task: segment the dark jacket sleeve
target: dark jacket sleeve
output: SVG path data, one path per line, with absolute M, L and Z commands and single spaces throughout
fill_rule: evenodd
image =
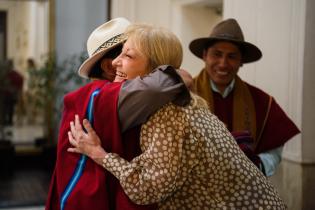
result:
M 150 115 L 151 115 L 164 105 L 170 102 L 172 102 L 177 105 L 183 106 L 189 103 L 190 99 L 190 94 L 183 81 L 174 68 L 170 66 L 160 66 L 145 77 L 138 77 L 132 80 L 128 80 L 124 82 L 120 91 L 118 100 L 119 116 L 122 133 L 128 129 L 146 122 Z

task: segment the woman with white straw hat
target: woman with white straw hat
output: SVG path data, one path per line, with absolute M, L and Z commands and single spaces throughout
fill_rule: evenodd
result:
M 130 24 L 125 18 L 116 18 L 100 26 L 92 32 L 87 42 L 87 46 L 89 57 L 81 66 L 78 72 L 81 77 L 94 79 L 93 81 L 77 90 L 67 94 L 64 98 L 64 109 L 58 138 L 56 166 L 53 174 L 45 210 L 59 209 L 63 210 L 72 209 L 80 210 L 93 209 L 120 209 L 124 210 L 133 209 L 154 209 L 154 206 L 137 205 L 131 202 L 122 189 L 118 181 L 111 175 L 85 156 L 67 153 L 67 149 L 70 145 L 67 138 L 67 133 L 70 128 L 69 124 L 76 113 L 82 118 L 86 117 L 91 120 L 95 129 L 102 138 L 102 146 L 108 150 L 119 154 L 128 159 L 135 157 L 140 151 L 137 125 L 146 121 L 149 115 L 165 104 L 171 101 L 178 104 L 185 104 L 189 99 L 189 94 L 182 80 L 173 68 L 166 66 L 158 68 L 148 76 L 122 82 L 112 82 L 115 71 L 111 64 L 112 59 L 121 51 L 122 44 L 126 41 L 125 30 Z M 125 74 L 119 73 L 120 79 Z
M 205 100 L 191 93 L 191 99 L 189 104 L 185 106 L 178 106 L 172 103 L 167 104 L 151 117 L 141 128 L 141 155 L 129 160 L 114 152 L 108 150 L 100 144 L 104 139 L 98 137 L 99 133 L 91 127 L 87 120 L 82 121 L 87 133 L 82 129 L 79 116 L 75 116 L 75 121 L 71 123 L 71 130 L 68 134 L 72 147 L 67 150 L 73 153 L 85 154 L 105 169 L 113 174 L 120 182 L 125 192 L 134 203 L 142 204 L 158 203 L 158 209 L 286 209 L 285 205 L 273 187 L 266 178 L 244 154 L 240 149 L 230 133 L 222 122 L 214 115 L 209 110 Z M 152 26 L 140 24 L 129 26 L 126 32 L 128 38 L 123 47 L 122 52 L 113 62 L 116 69 L 127 74 L 129 79 L 139 75 L 147 75 L 155 65 L 167 63 L 179 69 L 182 59 L 182 49 L 177 37 L 170 31 Z

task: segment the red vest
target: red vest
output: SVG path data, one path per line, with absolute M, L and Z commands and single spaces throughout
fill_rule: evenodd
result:
M 118 117 L 117 102 L 121 83 L 109 83 L 105 81 L 94 81 L 75 91 L 66 95 L 64 99 L 64 109 L 59 133 L 57 149 L 57 157 L 55 169 L 52 178 L 46 206 L 46 210 L 55 210 L 60 209 L 61 196 L 65 194 L 65 189 L 69 186 L 70 180 L 74 179 L 73 175 L 76 170 L 81 155 L 67 152 L 67 149 L 71 146 L 68 140 L 67 132 L 70 130 L 69 122 L 74 120 L 74 115 L 78 114 L 81 120 L 86 118 L 86 112 L 91 95 L 96 89 L 100 89 L 99 93 L 94 99 L 94 106 L 93 110 L 94 114 L 93 126 L 102 141 L 102 147 L 108 152 L 116 153 L 128 159 L 132 158 L 139 154 L 139 138 L 136 134 L 140 132 L 138 131 L 129 135 L 125 143 L 121 137 Z M 151 209 L 155 206 L 142 206 L 134 204 L 130 200 L 125 194 L 117 179 L 103 168 L 87 158 L 81 174 L 79 173 L 78 180 L 64 203 L 64 210 L 85 210 L 89 209 L 98 210 L 106 210 L 119 209 L 123 210 L 134 209 Z M 129 148 L 125 147 L 127 143 Z
M 257 154 L 273 149 L 277 148 L 285 143 L 294 136 L 300 132 L 296 125 L 294 123 L 286 114 L 276 102 L 275 100 L 272 101 L 269 114 L 266 123 L 263 129 L 263 122 L 266 116 L 269 98 L 269 95 L 257 88 L 246 83 L 248 87 L 253 98 L 254 103 L 256 112 L 256 119 L 257 133 L 263 132 L 261 138 L 255 150 Z M 230 131 L 232 131 L 233 113 L 233 92 L 223 99 L 219 93 L 213 92 L 214 101 L 214 105 L 215 109 L 214 114 L 218 116 L 219 119 L 225 123 Z

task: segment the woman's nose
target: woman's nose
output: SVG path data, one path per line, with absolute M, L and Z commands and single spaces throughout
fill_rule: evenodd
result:
M 113 66 L 116 68 L 118 66 L 120 58 L 120 55 L 118 55 L 114 60 L 113 58 L 112 65 Z

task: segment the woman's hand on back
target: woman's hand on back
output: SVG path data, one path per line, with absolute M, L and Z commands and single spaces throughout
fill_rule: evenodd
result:
M 100 139 L 91 125 L 87 119 L 83 119 L 83 126 L 86 131 L 86 133 L 83 129 L 79 119 L 78 115 L 75 115 L 75 120 L 70 122 L 70 130 L 68 133 L 69 142 L 74 147 L 68 148 L 67 152 L 77 153 L 85 155 L 89 157 L 97 163 L 101 165 L 102 165 L 102 161 L 106 154 L 107 154 L 105 150 L 102 148 Z
M 177 69 L 178 74 L 180 75 L 183 80 L 183 81 L 188 89 L 191 90 L 192 90 L 193 86 L 193 78 L 191 74 L 187 71 L 183 69 Z

